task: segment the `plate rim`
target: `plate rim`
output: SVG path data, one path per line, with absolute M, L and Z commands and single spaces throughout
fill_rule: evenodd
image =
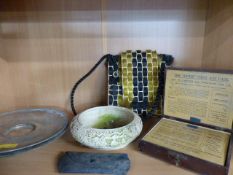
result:
M 45 139 L 32 144 L 30 144 L 20 148 L 15 148 L 4 151 L 0 151 L 0 158 L 9 156 L 24 152 L 34 149 L 47 144 L 55 140 L 60 137 L 65 133 L 69 126 L 68 117 L 68 113 L 58 108 L 53 108 L 49 107 L 51 108 L 30 108 L 20 109 L 8 112 L 4 112 L 0 114 L 0 118 L 1 117 L 5 115 L 8 115 L 13 113 L 20 112 L 41 111 L 45 111 L 43 112 L 50 111 L 54 111 L 60 113 L 65 120 L 64 125 L 59 131 L 49 137 L 48 137 Z

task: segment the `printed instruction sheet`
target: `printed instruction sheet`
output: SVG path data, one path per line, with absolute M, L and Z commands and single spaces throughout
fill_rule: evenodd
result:
M 145 141 L 177 151 L 186 154 L 205 160 L 221 165 L 224 165 L 225 163 L 227 152 L 230 136 L 230 134 L 226 132 L 216 130 L 189 124 L 184 122 L 180 122 L 173 120 L 164 118 L 159 121 L 143 139 Z
M 175 70 L 169 69 L 168 68 L 166 78 L 164 112 L 165 115 L 170 116 L 181 118 L 188 120 L 195 118 L 206 124 L 217 126 L 230 129 L 232 128 L 233 114 L 233 74 L 213 73 L 205 72 L 189 71 Z

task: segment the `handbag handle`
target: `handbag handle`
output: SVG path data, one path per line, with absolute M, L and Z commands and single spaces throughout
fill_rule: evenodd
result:
M 77 114 L 74 104 L 74 96 L 77 88 L 82 81 L 83 81 L 94 72 L 94 71 L 105 59 L 107 60 L 113 55 L 107 54 L 103 56 L 89 71 L 90 72 L 88 72 L 75 83 L 71 91 L 70 98 L 70 103 L 72 111 L 74 115 L 78 115 Z

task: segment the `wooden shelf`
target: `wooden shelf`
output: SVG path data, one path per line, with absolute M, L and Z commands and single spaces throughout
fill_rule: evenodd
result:
M 11 175 L 15 174 L 20 175 L 39 175 L 43 174 L 50 175 L 54 175 L 59 174 L 57 169 L 57 165 L 58 159 L 61 154 L 66 151 L 95 152 L 105 152 L 87 148 L 80 145 L 72 138 L 68 131 L 64 136 L 53 142 L 49 144 L 33 150 L 20 154 L 11 157 L 1 158 L 0 163 L 1 175 Z M 194 175 L 195 173 L 183 169 L 159 160 L 155 158 L 149 156 L 139 151 L 137 147 L 139 138 L 138 140 L 130 144 L 127 148 L 114 151 L 108 151 L 106 152 L 120 153 L 127 153 L 131 162 L 131 166 L 130 170 L 128 174 L 131 175 L 179 175 Z M 141 137 L 153 126 L 156 120 L 152 118 L 147 122 L 141 135 Z M 233 175 L 233 167 L 231 164 L 229 175 Z M 233 158 L 232 161 L 233 164 Z
M 58 159 L 62 152 L 69 151 L 99 152 L 104 152 L 106 151 L 100 151 L 83 147 L 73 140 L 68 131 L 64 136 L 53 142 L 49 144 L 33 150 L 20 154 L 11 157 L 1 158 L 0 163 L 1 175 L 11 175 L 15 174 L 20 175 L 39 175 L 43 174 L 50 175 L 54 175 L 59 174 L 57 170 L 57 165 Z M 128 153 L 131 163 L 131 168 L 128 174 L 131 175 L 178 175 L 195 175 L 195 173 L 188 171 L 170 164 L 164 162 L 157 159 L 144 154 L 137 149 L 137 141 L 128 146 L 127 148 L 114 151 L 107 151 L 107 152 L 124 153 Z M 148 131 L 150 127 L 152 127 L 156 120 L 151 119 L 144 128 L 144 133 Z M 231 166 L 229 175 L 233 175 L 233 167 Z M 233 158 L 232 160 L 232 165 L 233 165 Z
M 167 1 L 155 0 L 94 0 L 26 0 L 22 2 L 15 0 L 1 0 L 0 5 L 0 97 L 0 112 L 10 111 L 18 108 L 55 106 L 70 112 L 69 101 L 70 91 L 74 83 L 92 67 L 100 57 L 107 53 L 116 54 L 129 49 L 134 50 L 139 49 L 143 50 L 150 49 L 155 49 L 160 53 L 172 54 L 175 58 L 174 66 L 200 68 L 223 69 L 233 69 L 232 57 L 233 53 L 233 0 L 171 0 Z M 29 152 L 11 157 L 0 159 L 0 174 L 7 175 L 17 174 L 21 175 L 34 174 L 57 174 L 56 166 L 58 155 L 63 151 L 96 151 L 78 146 L 67 134 L 51 144 Z M 103 65 L 80 86 L 75 96 L 78 112 L 94 106 L 106 105 L 107 82 L 106 69 Z M 133 166 L 128 174 L 135 175 L 157 175 L 191 175 L 191 173 L 140 153 L 135 147 L 136 143 L 118 152 L 128 152 Z M 233 174 L 232 166 L 229 174 Z
M 135 50 L 155 49 L 160 53 L 172 54 L 175 58 L 174 66 L 220 69 L 233 69 L 232 57 L 233 33 L 232 13 L 233 9 L 232 0 L 185 0 L 163 1 L 157 0 L 153 1 L 133 0 L 98 0 L 94 1 L 78 0 L 57 1 L 53 0 L 27 0 L 20 3 L 16 0 L 2 0 L 0 7 L 0 78 L 1 82 L 0 91 L 0 112 L 32 106 L 55 106 L 70 110 L 68 100 L 70 90 L 74 83 L 95 64 L 100 57 L 106 53 L 117 54 L 128 49 Z M 79 111 L 94 106 L 106 104 L 106 70 L 103 65 L 87 80 L 80 87 L 76 96 L 78 100 Z

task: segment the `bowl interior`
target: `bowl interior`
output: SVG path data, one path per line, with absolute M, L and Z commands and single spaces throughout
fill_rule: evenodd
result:
M 134 113 L 127 109 L 121 107 L 117 107 L 108 106 L 104 107 L 99 107 L 93 108 L 83 112 L 79 115 L 79 119 L 80 123 L 82 123 L 83 126 L 88 127 L 99 129 L 112 129 L 121 127 L 126 125 L 133 121 L 134 117 Z

